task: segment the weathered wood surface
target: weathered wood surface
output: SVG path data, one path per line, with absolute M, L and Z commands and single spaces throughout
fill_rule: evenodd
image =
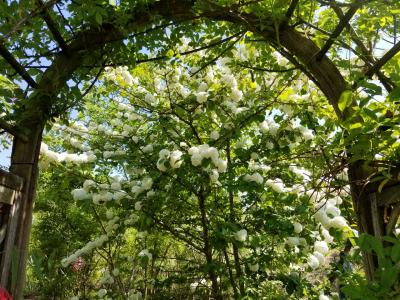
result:
M 19 176 L 9 172 L 0 169 L 0 185 L 17 191 L 21 191 L 23 187 L 23 179 Z

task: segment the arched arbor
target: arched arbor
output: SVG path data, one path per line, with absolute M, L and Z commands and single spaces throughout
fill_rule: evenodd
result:
M 12 288 L 15 299 L 21 299 L 22 295 L 38 168 L 38 159 L 44 126 L 53 118 L 60 116 L 69 108 L 78 103 L 85 96 L 73 85 L 91 77 L 95 80 L 106 65 L 127 65 L 169 57 L 165 54 L 155 58 L 149 58 L 137 51 L 143 49 L 156 49 L 167 54 L 169 40 L 164 35 L 165 29 L 173 26 L 181 28 L 181 34 L 190 38 L 194 36 L 192 24 L 203 24 L 207 30 L 213 30 L 217 42 L 198 46 L 200 50 L 230 42 L 228 36 L 250 31 L 260 41 L 270 44 L 312 80 L 324 94 L 336 113 L 338 120 L 350 123 L 363 121 L 353 116 L 353 108 L 358 102 L 349 100 L 343 107 L 344 96 L 357 89 L 360 83 L 375 76 L 381 85 L 390 93 L 397 85 L 386 73 L 385 68 L 400 50 L 400 42 L 396 41 L 396 20 L 390 12 L 400 5 L 395 1 L 386 0 L 384 6 L 379 6 L 378 1 L 368 1 L 358 0 L 344 3 L 332 1 L 222 1 L 200 0 L 121 1 L 119 5 L 102 1 L 80 2 L 76 1 L 39 0 L 35 1 L 5 1 L 1 2 L 0 41 L 1 72 L 26 89 L 12 96 L 13 111 L 0 122 L 0 127 L 14 136 L 10 172 L 1 174 L 1 193 L 2 203 L 1 220 L 5 233 L 2 244 L 1 269 L 1 285 L 9 287 L 11 258 L 13 249 L 17 250 L 18 272 L 16 283 Z M 354 159 L 350 150 L 348 154 L 350 182 L 354 207 L 357 214 L 360 231 L 378 236 L 391 233 L 400 213 L 398 198 L 399 193 L 397 173 L 393 171 L 383 187 L 380 181 L 371 180 L 376 171 L 373 165 L 365 166 L 366 162 L 362 158 Z M 341 49 L 351 49 L 364 63 L 364 68 L 353 82 L 346 82 L 339 69 L 336 58 Z M 360 37 L 357 20 L 372 12 L 390 15 L 395 24 L 388 21 L 374 33 Z M 390 31 L 394 38 L 391 48 L 379 59 L 375 57 L 376 36 L 385 31 Z M 318 22 L 313 19 L 315 11 L 326 10 L 334 23 L 330 32 L 318 29 Z M 368 279 L 373 279 L 376 262 L 373 256 L 365 256 L 365 267 Z M 317 46 L 312 33 L 319 31 L 326 38 Z M 138 39 L 151 34 L 151 39 Z M 356 137 L 351 142 L 356 145 L 358 141 Z M 172 39 L 170 45 L 177 42 Z

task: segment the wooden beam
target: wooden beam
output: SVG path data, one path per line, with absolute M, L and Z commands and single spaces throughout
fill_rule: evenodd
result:
M 17 175 L 14 174 L 0 169 L 0 186 L 8 187 L 9 188 L 16 191 L 21 191 L 23 187 L 23 179 Z
M 395 203 L 400 202 L 400 196 L 399 198 L 400 192 L 400 186 L 398 185 L 390 187 L 386 188 L 385 187 L 381 193 L 377 194 L 379 199 L 378 204 L 380 206 L 387 206 Z
M 400 203 L 398 203 L 394 208 L 391 213 L 389 220 L 386 226 L 386 235 L 391 235 L 394 228 L 400 215 Z
M 23 197 L 22 192 L 16 192 L 15 203 L 11 206 L 10 213 L 8 220 L 7 229 L 7 233 L 5 239 L 5 243 L 3 248 L 3 252 L 1 257 L 0 280 L 0 287 L 9 287 L 9 280 L 10 270 L 12 258 L 12 254 L 15 249 L 14 245 L 17 234 L 18 225 L 20 218 L 20 213 Z
M 367 48 L 359 37 L 355 30 L 354 30 L 350 24 L 347 24 L 346 27 L 348 31 L 353 42 L 357 45 L 360 50 L 362 55 L 360 58 L 365 62 L 368 67 L 369 68 L 373 67 L 372 66 L 376 61 L 372 54 Z M 390 92 L 392 91 L 395 85 L 391 79 L 384 75 L 381 71 L 377 71 L 376 73 L 380 81 L 384 86 L 387 91 Z M 343 18 L 344 17 L 344 13 L 343 13 L 341 8 L 333 4 L 332 8 L 338 16 L 339 18 Z
M 354 15 L 358 9 L 360 5 L 356 5 L 360 1 L 356 1 L 355 5 L 351 6 L 344 16 L 345 17 L 341 18 L 339 23 L 335 29 L 332 33 L 332 34 L 316 56 L 316 60 L 319 61 L 323 58 L 333 44 L 335 40 L 341 33 L 344 29 L 350 20 Z
M 36 0 L 40 9 L 42 10 L 41 14 L 55 40 L 64 52 L 68 53 L 68 47 L 60 32 L 57 27 L 57 25 L 52 18 L 48 12 L 46 7 L 42 0 Z M 43 9 L 40 8 L 44 7 L 43 8 Z
M 375 237 L 380 238 L 382 237 L 384 233 L 383 228 L 383 220 L 381 219 L 381 215 L 380 210 L 378 206 L 378 201 L 376 195 L 376 193 L 373 193 L 369 195 L 370 204 L 371 208 L 371 213 L 373 229 Z
M 293 15 L 296 8 L 298 4 L 299 0 L 292 0 L 288 9 L 285 16 L 289 20 L 292 16 Z
M 369 78 L 377 72 L 394 56 L 400 51 L 400 42 L 397 42 L 391 49 L 384 54 L 382 58 L 377 61 L 374 65 L 365 72 L 365 77 L 369 77 Z
M 4 40 L 0 39 L 0 54 L 11 66 L 32 88 L 37 88 L 38 86 L 36 82 L 34 80 L 24 68 L 15 58 L 8 50 L 5 46 L 3 41 Z
M 21 129 L 14 125 L 9 124 L 8 122 L 2 119 L 0 119 L 0 128 L 4 129 L 5 131 L 14 136 L 19 138 L 25 142 L 29 141 L 28 140 L 27 136 L 21 132 Z

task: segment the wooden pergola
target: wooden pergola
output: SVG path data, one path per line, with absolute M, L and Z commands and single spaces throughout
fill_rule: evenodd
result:
M 10 171 L 0 171 L 0 238 L 1 248 L 0 285 L 11 290 L 15 299 L 22 299 L 29 238 L 30 234 L 38 169 L 38 160 L 44 126 L 51 116 L 52 108 L 56 106 L 57 96 L 66 86 L 69 79 L 80 70 L 85 59 L 100 51 L 105 45 L 126 39 L 129 35 L 146 33 L 141 29 L 151 27 L 155 15 L 160 16 L 167 21 L 172 20 L 182 22 L 203 18 L 216 22 L 223 21 L 229 22 L 244 30 L 252 32 L 277 49 L 297 67 L 301 69 L 318 87 L 322 91 L 340 119 L 345 120 L 352 114 L 351 108 L 341 111 L 338 105 L 341 94 L 349 89 L 338 68 L 327 54 L 339 36 L 346 31 L 361 53 L 360 57 L 367 66 L 363 78 L 371 78 L 374 74 L 389 93 L 396 85 L 381 70 L 384 65 L 400 51 L 399 41 L 379 59 L 374 58 L 370 50 L 366 47 L 350 24 L 350 20 L 367 1 L 358 0 L 346 7 L 347 11 L 332 1 L 320 1 L 333 8 L 340 21 L 321 48 L 294 26 L 293 20 L 299 0 L 292 0 L 288 6 L 285 17 L 277 25 L 271 16 L 266 15 L 261 26 L 258 17 L 248 13 L 239 12 L 239 6 L 221 7 L 210 1 L 204 0 L 205 8 L 200 17 L 193 8 L 196 1 L 188 0 L 161 0 L 148 5 L 146 12 L 133 10 L 127 13 L 125 24 L 118 24 L 112 15 L 101 24 L 91 25 L 73 32 L 67 37 L 59 29 L 61 25 L 56 22 L 53 16 L 57 13 L 53 8 L 63 1 L 57 0 L 42 1 L 37 0 L 35 9 L 27 16 L 15 24 L 10 32 L 0 37 L 0 49 L 1 63 L 8 65 L 30 89 L 24 110 L 15 122 L 0 120 L 0 127 L 14 136 Z M 378 188 L 377 184 L 368 184 L 372 172 L 366 172 L 362 165 L 363 161 L 350 164 L 349 173 L 353 203 L 358 219 L 360 232 L 365 232 L 379 237 L 391 234 L 400 215 L 400 194 L 399 177 L 394 173 L 381 192 L 377 192 Z M 33 78 L 28 71 L 29 65 L 22 65 L 17 57 L 8 48 L 6 39 L 17 34 L 20 29 L 27 27 L 30 20 L 39 18 L 45 22 L 49 34 L 58 46 L 56 53 L 50 60 L 50 64 L 39 79 Z M 376 258 L 371 255 L 365 255 L 365 268 L 368 279 L 372 280 L 377 266 Z M 10 283 L 11 263 L 16 264 L 16 282 Z M 105 65 L 99 64 L 91 66 L 100 73 Z M 352 88 L 356 89 L 359 82 L 354 82 Z M 222 43 L 225 37 L 219 37 Z

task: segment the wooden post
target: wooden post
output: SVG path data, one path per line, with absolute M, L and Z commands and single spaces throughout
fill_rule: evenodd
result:
M 36 189 L 36 183 L 38 175 L 38 160 L 42 136 L 43 126 L 37 123 L 30 126 L 29 141 L 26 143 L 17 138 L 14 139 L 10 171 L 24 179 L 24 183 L 19 204 L 15 209 L 15 218 L 17 219 L 16 234 L 14 244 L 17 257 L 17 270 L 15 286 L 10 287 L 14 300 L 19 300 L 23 299 L 23 290 L 25 282 L 26 266 L 26 262 L 28 255 L 28 249 L 29 239 L 32 223 L 34 198 Z
M 21 203 L 22 195 L 21 191 L 23 187 L 23 179 L 17 175 L 0 170 L 0 201 L 3 206 L 12 206 L 7 209 L 9 213 L 7 217 L 3 221 L 1 228 L 1 242 L 5 241 L 3 248 L 3 254 L 1 258 L 0 271 L 0 287 L 8 287 L 8 283 L 12 256 L 18 223 L 19 215 L 19 208 Z

